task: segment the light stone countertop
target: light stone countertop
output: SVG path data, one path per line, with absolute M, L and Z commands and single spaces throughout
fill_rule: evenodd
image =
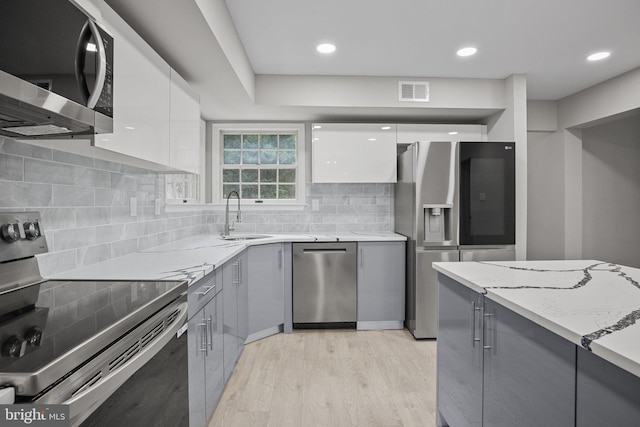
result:
M 87 280 L 103 279 L 110 280 L 179 280 L 188 279 L 191 285 L 244 250 L 247 246 L 285 242 L 324 242 L 347 241 L 405 241 L 406 237 L 393 233 L 353 233 L 336 235 L 324 234 L 313 235 L 283 234 L 259 234 L 265 238 L 246 240 L 223 240 L 218 234 L 203 234 L 103 262 L 53 275 L 47 278 L 60 280 L 71 279 L 76 280 L 80 279 Z M 244 233 L 232 233 L 232 236 L 243 236 Z
M 540 325 L 612 363 L 640 377 L 640 269 L 594 260 L 569 260 L 565 261 L 530 261 L 434 263 L 434 269 L 461 283 Z

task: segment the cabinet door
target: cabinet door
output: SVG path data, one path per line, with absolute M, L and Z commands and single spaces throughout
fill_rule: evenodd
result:
M 482 426 L 483 358 L 483 343 L 480 325 L 483 296 L 443 275 L 438 273 L 439 287 L 439 312 L 437 358 L 437 400 L 438 412 L 450 426 L 461 427 Z
M 206 321 L 203 309 L 193 315 L 188 322 L 188 335 L 187 339 L 188 353 L 189 396 L 189 412 L 190 424 L 196 426 L 202 426 L 206 425 L 207 417 L 205 400 L 206 398 L 204 369 L 205 363 L 206 341 Z
M 224 359 L 224 373 L 225 383 L 227 383 L 233 371 L 238 355 L 238 301 L 237 274 L 238 270 L 236 261 L 232 260 L 223 265 L 223 288 L 222 292 L 223 298 L 223 337 Z
M 100 8 L 104 24 L 114 38 L 114 130 L 112 134 L 98 135 L 95 139 L 95 146 L 163 165 L 169 165 L 170 155 L 169 149 L 170 115 L 170 67 L 126 22 L 109 7 L 105 5 Z
M 200 173 L 200 106 L 196 95 L 192 91 L 189 85 L 173 68 L 171 72 L 170 121 L 170 165 L 174 168 L 193 173 Z
M 576 427 L 600 427 L 605 426 L 628 427 L 637 426 L 640 419 L 640 377 L 618 367 L 585 349 L 578 347 L 577 352 L 576 412 Z
M 259 333 L 284 324 L 284 284 L 283 261 L 283 243 L 249 247 L 248 277 L 249 297 L 249 339 L 259 339 L 263 337 Z
M 223 362 L 224 358 L 223 343 L 223 299 L 220 293 L 204 308 L 205 313 L 204 320 L 206 324 L 207 340 L 207 346 L 206 361 L 204 367 L 206 382 L 206 419 L 207 423 L 211 418 L 219 401 L 224 389 L 224 373 Z
M 238 266 L 237 267 L 238 271 L 237 302 L 238 327 L 237 344 L 238 348 L 237 353 L 239 358 L 248 336 L 249 328 L 249 311 L 248 272 L 248 252 L 244 251 L 237 259 Z
M 483 426 L 488 427 L 511 427 L 515 426 L 530 427 L 563 427 L 575 425 L 575 345 L 563 338 L 485 297 L 484 312 L 484 343 L 487 348 L 484 352 L 484 401 Z
M 401 328 L 405 318 L 405 242 L 359 242 L 358 247 L 358 273 L 357 278 L 358 294 L 358 311 L 357 318 L 358 322 L 385 322 L 398 321 Z
M 486 129 L 485 125 L 436 124 L 435 124 L 397 124 L 397 144 L 410 144 L 417 141 L 487 141 Z
M 317 183 L 357 183 L 396 182 L 397 178 L 396 158 L 397 154 L 395 125 L 385 124 L 324 124 L 313 124 L 312 159 L 312 182 Z

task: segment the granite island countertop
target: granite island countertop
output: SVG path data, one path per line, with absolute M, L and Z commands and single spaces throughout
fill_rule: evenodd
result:
M 434 269 L 495 301 L 504 306 L 612 363 L 640 377 L 640 269 L 594 260 L 568 260 L 564 261 L 529 261 L 434 263 Z
M 73 279 L 92 280 L 96 279 L 117 280 L 188 280 L 191 285 L 238 254 L 248 247 L 254 245 L 285 242 L 328 242 L 343 241 L 362 242 L 375 241 L 379 242 L 396 241 L 405 241 L 406 237 L 392 232 L 353 232 L 336 234 L 272 234 L 260 233 L 261 238 L 246 240 L 224 240 L 219 234 L 202 234 L 106 261 L 52 275 L 46 278 L 63 280 Z M 237 237 L 247 236 L 243 233 L 231 233 Z

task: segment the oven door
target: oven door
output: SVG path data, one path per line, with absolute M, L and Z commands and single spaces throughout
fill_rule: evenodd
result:
M 188 394 L 187 335 L 184 327 L 187 317 L 186 297 L 182 297 L 179 304 L 166 307 L 129 334 L 132 339 L 121 339 L 70 376 L 34 403 L 62 403 L 68 405 L 72 426 L 123 426 L 162 425 L 188 426 Z

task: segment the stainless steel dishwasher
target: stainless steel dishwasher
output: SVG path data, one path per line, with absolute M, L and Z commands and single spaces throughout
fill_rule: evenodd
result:
M 293 328 L 355 328 L 357 317 L 357 243 L 324 242 L 320 243 L 292 243 L 293 261 Z

